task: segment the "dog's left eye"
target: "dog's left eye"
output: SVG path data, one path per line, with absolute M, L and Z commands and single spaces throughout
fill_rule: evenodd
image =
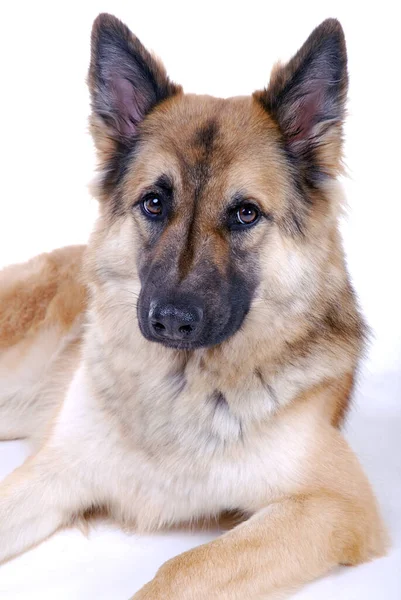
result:
M 161 197 L 155 194 L 151 194 L 147 196 L 142 200 L 142 209 L 146 215 L 152 218 L 161 216 L 163 212 L 163 203 Z
M 236 213 L 236 217 L 237 223 L 241 225 L 248 226 L 253 224 L 257 222 L 260 217 L 260 212 L 258 208 L 254 205 L 249 203 L 246 203 L 239 207 Z

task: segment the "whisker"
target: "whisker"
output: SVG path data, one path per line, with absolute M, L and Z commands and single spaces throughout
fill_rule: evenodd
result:
M 122 288 L 122 291 L 129 294 L 134 297 L 139 299 L 140 293 L 139 291 L 139 293 L 132 290 L 126 289 L 127 288 Z
M 136 310 L 137 306 L 137 303 L 133 304 L 121 302 L 117 303 L 107 304 L 107 308 L 121 308 L 133 310 L 132 309 Z

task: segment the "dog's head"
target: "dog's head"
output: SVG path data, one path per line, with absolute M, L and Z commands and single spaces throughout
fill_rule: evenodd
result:
M 328 20 L 320 25 L 288 64 L 275 66 L 268 88 L 249 97 L 225 99 L 183 94 L 182 88 L 169 80 L 163 66 L 118 19 L 102 14 L 94 21 L 89 79 L 92 103 L 91 129 L 100 161 L 100 176 L 97 185 L 101 214 L 93 240 L 92 272 L 94 288 L 103 294 L 103 303 L 120 314 L 125 328 L 137 317 L 144 338 L 172 347 L 188 349 L 218 344 L 236 333 L 261 303 L 280 309 L 317 293 L 333 239 L 335 215 L 328 196 L 331 184 L 341 169 L 341 141 L 347 85 L 346 52 L 342 28 L 336 20 Z

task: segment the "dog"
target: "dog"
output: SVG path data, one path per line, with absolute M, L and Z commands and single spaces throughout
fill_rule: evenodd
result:
M 243 521 L 215 540 L 168 561 L 133 598 L 137 600 L 236 600 L 280 597 L 339 565 L 356 565 L 384 554 L 389 542 L 373 493 L 357 459 L 341 435 L 367 333 L 346 268 L 338 224 L 343 202 L 337 178 L 342 173 L 342 143 L 348 82 L 346 47 L 342 27 L 335 18 L 322 22 L 288 63 L 275 65 L 268 87 L 249 96 L 225 99 L 187 94 L 169 79 L 163 66 L 118 19 L 103 13 L 93 23 L 89 83 L 92 107 L 90 126 L 100 166 L 93 188 L 99 203 L 99 217 L 88 245 L 60 249 L 2 271 L 0 302 L 0 439 L 27 438 L 33 454 L 0 485 L 0 561 L 9 560 L 88 511 L 99 509 L 142 533 L 239 510 Z

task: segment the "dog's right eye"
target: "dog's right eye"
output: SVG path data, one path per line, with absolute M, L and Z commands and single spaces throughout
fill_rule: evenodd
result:
M 144 197 L 141 204 L 144 214 L 149 217 L 154 218 L 161 217 L 163 213 L 163 202 L 160 196 L 156 194 L 150 194 Z

